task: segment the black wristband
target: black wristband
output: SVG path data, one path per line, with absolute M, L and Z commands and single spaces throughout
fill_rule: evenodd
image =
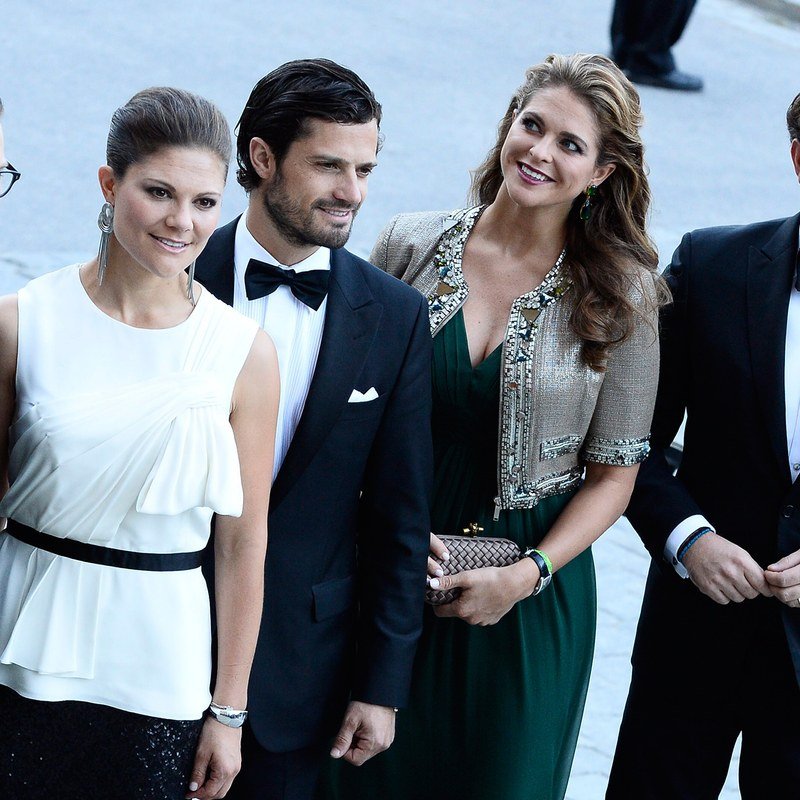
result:
M 708 533 L 714 533 L 713 529 L 707 526 L 702 527 L 697 529 L 688 537 L 684 541 L 678 549 L 677 554 L 677 558 L 678 562 L 683 563 L 683 559 L 691 547 L 703 536 Z
M 545 553 L 534 548 L 524 551 L 523 556 L 531 558 L 537 566 L 539 570 L 540 576 L 532 592 L 532 596 L 536 596 L 540 593 L 548 586 L 552 579 L 552 575 L 549 560 Z

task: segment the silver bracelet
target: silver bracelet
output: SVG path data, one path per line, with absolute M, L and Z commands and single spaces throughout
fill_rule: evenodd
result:
M 208 711 L 216 720 L 222 724 L 232 728 L 240 728 L 244 723 L 248 714 L 247 710 L 239 710 L 235 709 L 230 706 L 224 706 L 211 702 Z

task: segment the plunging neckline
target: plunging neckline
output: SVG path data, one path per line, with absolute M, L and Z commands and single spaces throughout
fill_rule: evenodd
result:
M 469 347 L 469 340 L 463 315 L 463 308 L 469 294 L 469 284 L 463 271 L 463 259 L 466 245 L 477 223 L 488 206 L 482 205 L 468 209 L 452 232 L 446 231 L 440 243 L 434 263 L 439 273 L 439 287 L 429 296 L 431 333 L 435 336 L 441 324 L 451 320 L 453 316 L 460 315 L 463 340 L 471 370 L 475 371 L 488 361 L 492 360 L 498 350 L 502 351 L 506 338 L 480 361 L 473 364 Z M 542 308 L 542 299 L 563 280 L 562 267 L 566 254 L 566 246 L 553 265 L 538 284 L 512 302 L 509 315 L 514 312 L 515 305 L 521 304 L 526 308 Z M 438 291 L 443 285 L 446 291 Z
M 469 345 L 469 341 L 466 329 L 466 324 L 464 319 L 463 308 L 461 308 L 456 315 L 460 323 L 460 334 L 459 338 L 466 351 L 467 360 L 470 365 L 471 372 L 476 372 L 488 362 L 494 360 L 495 355 L 502 351 L 503 343 L 502 341 L 489 353 L 485 357 L 475 364 L 472 363 L 471 355 Z

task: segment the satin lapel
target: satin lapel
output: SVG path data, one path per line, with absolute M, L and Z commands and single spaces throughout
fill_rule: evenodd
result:
M 331 254 L 331 276 L 323 335 L 316 367 L 303 413 L 292 441 L 272 489 L 270 505 L 273 509 L 279 504 L 314 456 L 347 402 L 362 369 L 382 315 L 382 305 L 374 300 L 373 296 L 352 256 L 344 250 L 333 250 Z
M 798 241 L 798 216 L 785 221 L 762 249 L 751 245 L 749 253 L 747 289 L 748 333 L 752 369 L 757 397 L 766 423 L 779 474 L 788 480 L 788 451 L 785 420 L 785 344 L 789 299 L 795 270 Z
M 233 305 L 234 281 L 234 256 L 235 234 L 239 216 L 232 221 L 215 232 L 211 237 L 204 250 L 197 259 L 195 278 L 216 297 L 229 305 Z

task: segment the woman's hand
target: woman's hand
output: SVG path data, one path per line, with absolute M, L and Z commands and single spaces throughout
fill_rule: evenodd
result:
M 461 593 L 457 599 L 451 603 L 434 607 L 434 613 L 440 617 L 457 617 L 470 624 L 484 626 L 496 624 L 518 601 L 530 596 L 539 578 L 539 571 L 532 559 L 524 558 L 518 563 L 505 567 L 485 567 L 438 578 L 438 588 L 444 590 L 460 587 Z
M 189 785 L 189 790 L 186 796 L 187 800 L 194 798 L 198 800 L 214 800 L 225 797 L 241 767 L 241 729 L 228 727 L 209 716 L 205 721 L 199 739 Z
M 273 344 L 264 331 L 258 331 L 235 386 L 230 420 L 239 457 L 243 499 L 242 513 L 238 516 L 217 515 L 214 540 L 215 588 L 217 632 L 217 666 L 213 695 L 217 703 L 239 709 L 246 709 L 248 680 L 259 631 L 263 607 L 264 562 L 267 540 L 267 518 L 279 393 L 278 363 Z M 241 729 L 231 728 L 209 716 L 202 728 L 186 798 L 209 800 L 225 797 L 241 766 Z
M 447 562 L 449 559 L 449 554 L 443 542 L 435 534 L 430 533 L 430 554 L 428 560 L 428 578 L 438 578 L 442 577 L 444 573 L 440 565 L 432 556 L 434 556 L 441 562 Z

